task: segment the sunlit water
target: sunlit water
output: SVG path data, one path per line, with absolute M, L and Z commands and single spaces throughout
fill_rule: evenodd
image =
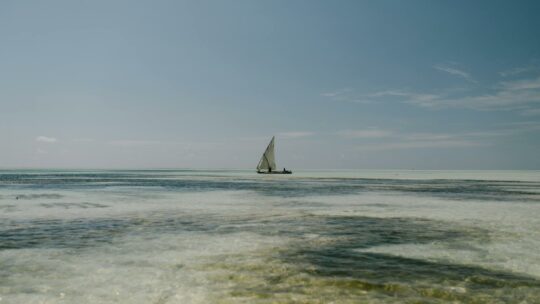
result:
M 540 171 L 356 171 L 296 172 L 291 176 L 261 176 L 249 171 L 163 171 L 0 171 L 0 303 L 446 303 L 540 303 Z

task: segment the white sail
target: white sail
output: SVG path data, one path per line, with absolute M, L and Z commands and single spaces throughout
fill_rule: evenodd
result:
M 257 166 L 257 170 L 268 170 L 270 169 L 275 172 L 276 168 L 274 149 L 274 137 L 272 137 L 272 138 L 264 153 L 263 154 L 259 163 Z

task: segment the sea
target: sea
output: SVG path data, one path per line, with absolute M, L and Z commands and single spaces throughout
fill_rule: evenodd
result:
M 252 170 L 1 170 L 0 175 L 0 303 L 327 303 L 540 303 L 540 171 L 439 171 L 403 170 L 299 171 L 289 175 L 258 175 Z

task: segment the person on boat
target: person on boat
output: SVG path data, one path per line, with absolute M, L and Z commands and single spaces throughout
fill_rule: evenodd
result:
M 271 173 L 272 172 L 272 168 L 270 166 L 268 169 L 268 173 Z

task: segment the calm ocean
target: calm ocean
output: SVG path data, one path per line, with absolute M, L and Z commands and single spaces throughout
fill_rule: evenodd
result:
M 289 176 L 268 176 L 240 170 L 130 170 L 122 171 L 2 170 L 0 174 L 0 303 L 428 303 L 540 303 L 540 171 L 302 171 Z

